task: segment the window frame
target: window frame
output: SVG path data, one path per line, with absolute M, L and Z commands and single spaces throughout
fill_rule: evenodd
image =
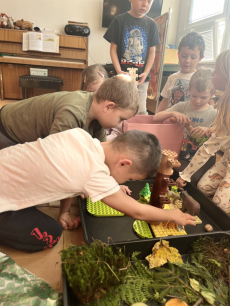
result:
M 227 24 L 228 15 L 230 12 L 230 0 L 225 0 L 224 8 L 223 13 L 219 14 L 191 23 L 189 23 L 189 19 L 192 0 L 181 0 L 180 5 L 180 11 L 177 30 L 176 45 L 179 46 L 180 38 L 192 31 L 195 31 L 199 33 L 211 30 L 213 31 L 213 60 L 205 60 L 205 57 L 202 61 L 202 63 L 214 62 L 218 54 L 218 22 L 225 20 L 225 24 Z M 224 36 L 223 40 L 225 38 L 225 34 Z M 226 27 L 225 30 L 226 33 Z
M 226 15 L 225 12 L 227 8 L 228 4 L 228 0 L 225 0 L 223 11 L 223 13 L 217 14 L 213 16 L 205 18 L 201 20 L 190 23 L 189 22 L 190 11 L 192 3 L 193 0 L 189 0 L 187 15 L 187 23 L 186 28 L 190 28 L 190 27 L 202 25 L 204 23 L 206 23 L 216 21 L 216 19 L 221 19 L 225 18 Z M 201 1 L 203 0 L 199 0 Z

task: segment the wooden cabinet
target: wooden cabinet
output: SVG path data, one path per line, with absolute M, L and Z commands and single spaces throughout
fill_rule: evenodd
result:
M 22 51 L 22 34 L 27 31 L 4 29 L 0 29 L 0 81 L 1 99 L 22 99 L 22 92 L 18 80 L 19 76 L 23 75 L 30 74 L 30 68 L 43 68 L 48 69 L 48 76 L 60 77 L 64 82 L 62 90 L 67 91 L 72 91 L 80 89 L 82 71 L 88 64 L 88 38 L 68 35 L 59 35 L 59 54 L 30 51 Z M 50 92 L 53 90 L 37 89 L 29 89 L 29 96 L 34 96 Z

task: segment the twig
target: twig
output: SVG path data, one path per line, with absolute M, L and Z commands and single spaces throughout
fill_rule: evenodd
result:
M 197 306 L 201 304 L 203 302 L 203 298 L 201 298 L 192 306 Z
M 107 265 L 110 270 L 114 275 L 117 279 L 119 281 L 120 281 L 118 277 L 114 272 L 110 266 L 109 265 L 109 264 L 103 261 L 98 261 L 100 260 L 96 261 L 97 263 L 101 262 Z

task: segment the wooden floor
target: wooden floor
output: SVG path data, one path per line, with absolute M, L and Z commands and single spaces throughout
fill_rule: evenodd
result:
M 76 245 L 80 245 L 85 242 L 83 234 L 82 227 L 80 226 L 76 229 L 71 231 L 67 230 L 63 230 L 63 233 L 57 245 L 53 248 L 48 250 L 35 253 L 20 251 L 4 246 L 0 245 L 0 252 L 4 253 L 11 257 L 17 264 L 25 268 L 32 273 L 44 280 L 48 283 L 57 291 L 62 292 L 62 279 L 61 264 L 60 251 L 72 244 Z M 59 213 L 59 208 L 47 206 L 42 206 L 37 208 L 57 220 Z M 70 208 L 72 213 L 79 216 L 78 206 L 74 206 Z
M 3 105 L 9 104 L 13 102 L 17 102 L 19 100 L 1 100 L 0 98 L 0 108 L 1 110 L 2 106 L 5 106 Z

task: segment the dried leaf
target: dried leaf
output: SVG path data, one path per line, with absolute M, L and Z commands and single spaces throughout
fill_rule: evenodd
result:
M 199 292 L 200 290 L 199 282 L 194 279 L 189 278 L 191 287 L 196 291 Z
M 209 303 L 212 305 L 214 304 L 215 300 L 215 295 L 212 293 L 208 291 L 202 291 L 200 292 L 201 294 L 208 302 Z
M 163 265 L 168 261 L 172 263 L 183 263 L 181 256 L 176 248 L 171 247 L 169 246 L 169 242 L 164 240 L 160 240 L 162 241 L 157 242 L 152 249 L 152 254 L 148 255 L 146 258 L 147 261 L 149 261 L 149 268 L 151 269 L 155 267 L 159 267 Z

